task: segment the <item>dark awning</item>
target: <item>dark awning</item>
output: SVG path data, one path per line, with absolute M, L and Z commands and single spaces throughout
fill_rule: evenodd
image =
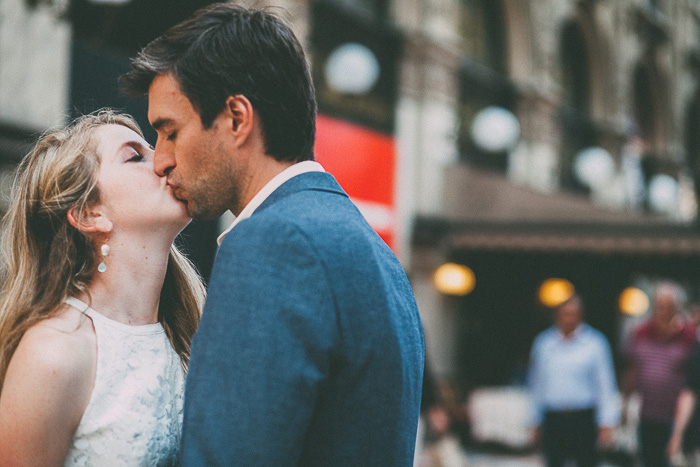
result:
M 700 255 L 700 229 L 663 216 L 640 212 L 616 210 L 597 205 L 587 198 L 562 192 L 548 193 L 515 184 L 502 175 L 465 166 L 447 168 L 444 189 L 444 212 L 433 215 L 422 215 L 415 218 L 412 235 L 413 245 L 417 247 L 427 246 L 439 247 L 448 251 L 473 250 L 573 252 L 634 254 Z
M 414 225 L 413 240 L 414 246 L 432 246 L 444 248 L 451 251 L 473 250 L 529 251 L 602 253 L 646 255 L 700 255 L 700 232 L 688 226 L 670 225 L 665 226 L 655 225 L 610 225 L 590 223 L 578 224 L 483 222 L 459 222 L 452 220 L 418 217 Z

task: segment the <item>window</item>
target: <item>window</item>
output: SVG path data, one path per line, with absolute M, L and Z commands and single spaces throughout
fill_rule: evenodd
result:
M 387 20 L 388 14 L 388 0 L 326 0 L 330 3 L 335 3 L 341 8 L 359 15 L 376 20 L 384 21 Z
M 364 125 L 388 134 L 393 133 L 397 87 L 398 59 L 401 48 L 400 35 L 387 24 L 366 18 L 355 10 L 341 8 L 338 2 L 320 1 L 313 4 L 311 37 L 312 71 L 320 112 Z M 365 0 L 360 2 L 347 0 L 351 3 L 378 3 Z
M 574 21 L 569 21 L 563 26 L 560 38 L 561 83 L 563 92 L 560 113 L 560 120 L 562 125 L 561 182 L 561 187 L 566 190 L 576 192 L 589 193 L 590 188 L 579 181 L 575 175 L 573 169 L 575 160 L 578 154 L 582 149 L 597 145 L 597 129 L 589 115 L 590 97 L 590 80 L 589 57 L 588 49 L 580 25 Z
M 459 72 L 460 90 L 459 115 L 460 119 L 459 140 L 459 147 L 461 158 L 465 163 L 504 173 L 508 170 L 508 150 L 490 150 L 479 145 L 472 136 L 472 129 L 475 121 L 482 110 L 493 107 L 505 110 L 504 115 L 514 110 L 516 99 L 515 87 L 508 77 L 506 68 L 506 34 L 501 3 L 493 0 L 462 0 L 461 28 L 465 46 L 463 63 Z
M 505 33 L 503 25 L 503 15 L 500 2 L 491 0 L 462 0 L 461 29 L 466 48 L 466 54 L 472 59 L 502 74 L 506 74 L 505 55 Z

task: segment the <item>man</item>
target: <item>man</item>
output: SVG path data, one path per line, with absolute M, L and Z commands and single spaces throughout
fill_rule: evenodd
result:
M 683 290 L 675 283 L 663 282 L 657 285 L 654 292 L 651 317 L 634 331 L 626 350 L 628 366 L 623 382 L 623 392 L 628 395 L 637 390 L 641 400 L 639 419 L 638 440 L 643 466 L 668 466 L 667 451 L 673 425 L 676 402 L 684 386 L 686 369 L 696 341 L 695 327 L 681 315 L 685 302 Z
M 541 439 L 544 456 L 549 467 L 562 466 L 569 460 L 575 460 L 577 467 L 596 466 L 597 446 L 604 448 L 610 446 L 614 427 L 619 423 L 620 415 L 619 398 L 610 347 L 604 335 L 583 322 L 583 309 L 580 296 L 574 295 L 559 306 L 555 311 L 555 325 L 539 334 L 535 339 L 531 353 L 529 381 L 534 410 L 533 419 L 536 440 Z
M 122 79 L 130 94 L 149 93 L 149 120 L 158 133 L 154 165 L 195 220 L 215 218 L 228 209 L 237 216 L 232 226 L 221 235 L 202 321 L 193 343 L 186 388 L 182 456 L 183 465 L 308 466 L 407 466 L 412 462 L 419 411 L 424 351 L 422 328 L 411 288 L 399 261 L 365 221 L 332 176 L 313 160 L 316 106 L 308 65 L 300 45 L 290 28 L 268 10 L 251 10 L 229 4 L 217 4 L 206 7 L 147 46 L 132 63 L 132 71 Z

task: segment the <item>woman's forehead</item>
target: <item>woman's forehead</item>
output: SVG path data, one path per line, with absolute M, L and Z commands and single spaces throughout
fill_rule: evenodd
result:
M 149 148 L 148 143 L 135 131 L 125 126 L 118 124 L 104 124 L 94 129 L 93 137 L 96 144 L 98 153 L 103 156 L 115 152 L 125 144 L 133 145 L 135 143 Z

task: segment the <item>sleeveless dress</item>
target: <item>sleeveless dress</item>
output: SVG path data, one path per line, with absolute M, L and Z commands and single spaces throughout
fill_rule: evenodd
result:
M 132 326 L 109 319 L 76 298 L 67 298 L 66 303 L 80 311 L 92 320 L 97 340 L 97 364 L 94 386 L 89 402 L 74 436 L 64 466 L 114 467 L 119 466 L 169 466 L 177 464 L 181 434 L 184 387 L 184 372 L 179 359 L 160 323 L 136 326 Z

